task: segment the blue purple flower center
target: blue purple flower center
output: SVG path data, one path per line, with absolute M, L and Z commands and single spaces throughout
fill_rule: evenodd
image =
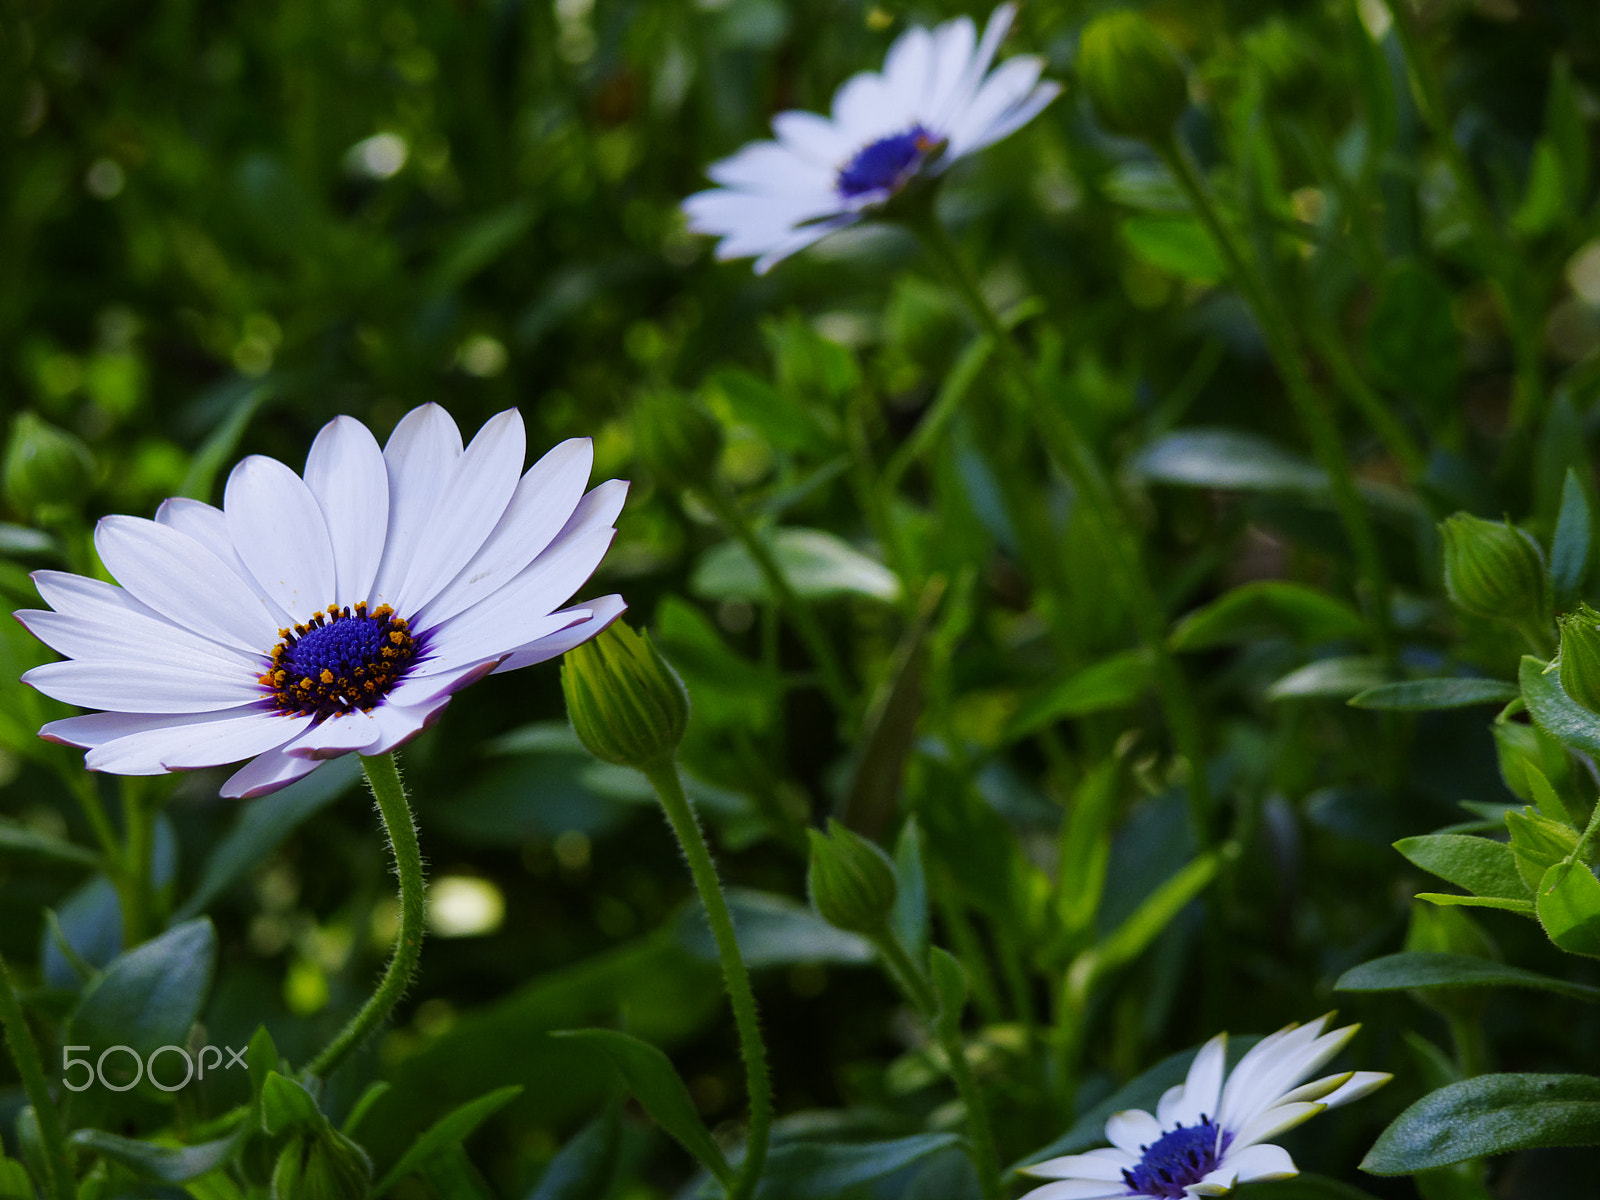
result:
M 408 671 L 419 649 L 406 620 L 396 616 L 388 604 L 369 611 L 365 602 L 358 602 L 353 608 L 331 605 L 307 622 L 279 632 L 281 640 L 271 653 L 271 667 L 258 678 L 280 711 L 292 714 L 330 716 L 374 707 Z
M 842 197 L 851 198 L 872 192 L 896 190 L 919 167 L 926 155 L 940 143 L 922 125 L 916 124 L 908 130 L 879 139 L 857 152 L 838 172 L 836 186 Z
M 1122 1172 L 1125 1183 L 1136 1195 L 1167 1200 L 1181 1200 L 1186 1196 L 1185 1188 L 1200 1181 L 1220 1164 L 1232 1135 L 1220 1136 L 1218 1128 L 1207 1115 L 1202 1115 L 1199 1124 L 1186 1128 L 1181 1122 L 1150 1145 L 1139 1147 L 1144 1155 L 1135 1167 Z

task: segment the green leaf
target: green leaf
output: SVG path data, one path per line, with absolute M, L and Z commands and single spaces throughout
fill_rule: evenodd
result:
M 1509 845 L 1480 837 L 1456 834 L 1433 834 L 1402 839 L 1394 844 L 1396 849 L 1412 863 L 1478 896 L 1520 899 L 1531 899 L 1532 891 L 1518 872 L 1516 858 Z
M 436 1122 L 418 1137 L 397 1162 L 373 1188 L 373 1196 L 382 1195 L 403 1178 L 422 1167 L 433 1157 L 460 1145 L 480 1124 L 513 1100 L 524 1090 L 519 1084 L 497 1089 L 459 1107 Z
M 1127 217 L 1121 227 L 1122 236 L 1134 254 L 1152 266 L 1187 280 L 1213 282 L 1225 277 L 1226 268 L 1212 241 L 1198 221 L 1188 215 L 1147 213 Z
M 1114 930 L 1091 949 L 1083 952 L 1071 970 L 1073 986 L 1082 989 L 1085 995 L 1096 979 L 1137 957 L 1162 933 L 1182 909 L 1199 895 L 1216 875 L 1219 862 L 1217 852 L 1209 852 L 1192 860 L 1159 886 Z
M 22 1163 L 7 1158 L 0 1153 L 0 1200 L 34 1200 L 38 1194 L 26 1169 Z
M 1533 901 L 1502 898 L 1423 892 L 1416 894 L 1416 899 L 1423 900 L 1441 907 L 1475 907 L 1510 911 L 1531 917 L 1535 916 L 1536 911 Z
M 1346 702 L 1356 708 L 1387 710 L 1422 711 L 1455 708 L 1487 703 L 1504 704 L 1521 694 L 1517 686 L 1500 680 L 1472 678 L 1434 678 L 1382 684 L 1359 693 Z
M 1275 443 L 1256 435 L 1227 429 L 1192 428 L 1157 439 L 1135 455 L 1131 463 L 1135 472 L 1152 481 L 1178 485 L 1249 491 L 1279 491 L 1320 494 L 1328 491 L 1327 475 L 1314 464 Z
M 1552 591 L 1557 609 L 1563 610 L 1571 606 L 1581 592 L 1587 571 L 1592 542 L 1592 520 L 1587 496 L 1575 469 L 1569 467 L 1563 483 L 1561 507 L 1553 540 L 1550 559 L 1550 575 Z
M 1242 644 L 1267 636 L 1285 634 L 1309 645 L 1341 638 L 1363 636 L 1366 622 L 1352 606 L 1317 589 L 1286 581 L 1268 580 L 1244 584 L 1185 616 L 1175 627 L 1169 640 L 1174 651 L 1200 650 L 1226 644 Z
M 1347 656 L 1317 660 L 1283 676 L 1265 690 L 1265 698 L 1272 701 L 1294 698 L 1345 698 L 1376 688 L 1387 681 L 1389 667 L 1383 659 L 1371 656 Z
M 1137 702 L 1151 687 L 1154 674 L 1149 654 L 1140 649 L 1118 653 L 1076 672 L 1026 701 L 1006 728 L 1005 741 L 1016 741 L 1058 721 L 1129 706 Z
M 1562 165 L 1556 147 L 1542 137 L 1536 144 L 1528 173 L 1528 182 L 1521 201 L 1511 218 L 1512 228 L 1524 238 L 1535 238 L 1551 231 L 1562 218 L 1565 199 Z
M 92 867 L 98 864 L 99 856 L 87 848 L 7 819 L 0 818 L 0 857 L 11 857 Z
M 756 1200 L 833 1200 L 960 1142 L 958 1137 L 949 1133 L 927 1133 L 887 1141 L 851 1144 L 833 1144 L 817 1142 L 792 1142 L 777 1146 L 770 1154 L 755 1194 Z
M 729 887 L 725 892 L 742 958 L 752 968 L 814 963 L 862 966 L 873 961 L 876 952 L 865 938 L 829 925 L 808 907 L 784 895 Z M 693 899 L 683 907 L 677 920 L 676 935 L 680 944 L 705 962 L 718 962 L 717 949 L 700 902 Z
M 1570 827 L 1550 819 L 1531 808 L 1507 810 L 1505 818 L 1511 837 L 1510 846 L 1516 858 L 1519 871 L 1531 889 L 1538 889 L 1549 868 L 1570 858 L 1577 846 L 1579 836 Z
M 522 197 L 469 221 L 445 244 L 428 276 L 426 287 L 428 291 L 443 292 L 454 291 L 505 254 L 529 231 L 537 213 L 530 199 Z
M 360 1130 L 362 1123 L 375 1106 L 391 1089 L 392 1085 L 386 1081 L 378 1080 L 368 1085 L 363 1091 L 346 1116 L 340 1131 L 347 1137 L 355 1139 Z
M 1436 274 L 1416 261 L 1402 261 L 1389 266 L 1365 331 L 1367 353 L 1375 374 L 1382 382 L 1397 392 L 1440 404 L 1454 396 L 1461 367 L 1461 336 L 1454 319 L 1452 293 Z
M 236 882 L 244 878 L 258 863 L 268 857 L 305 821 L 344 793 L 360 776 L 358 757 L 351 755 L 326 764 L 308 777 L 279 791 L 243 806 L 233 827 L 210 853 L 196 890 L 174 916 L 180 920 L 199 914 Z
M 328 1123 L 314 1099 L 303 1085 L 274 1071 L 269 1072 L 261 1089 L 261 1109 L 263 1126 L 267 1133 L 274 1136 L 302 1126 L 322 1127 Z
M 1600 1145 L 1600 1079 L 1582 1075 L 1530 1074 L 1487 1074 L 1436 1090 L 1405 1109 L 1385 1130 L 1361 1164 L 1361 1169 L 1376 1175 L 1408 1174 L 1510 1151 L 1542 1147 Z
M 201 918 L 179 925 L 114 959 L 96 981 L 89 985 L 71 1019 L 65 1043 L 96 1047 L 96 1052 L 115 1045 L 128 1045 L 142 1058 L 164 1045 L 184 1045 L 210 988 L 216 953 L 216 934 L 209 919 Z M 107 1061 L 108 1069 L 127 1056 Z
M 593 1200 L 608 1193 L 608 1185 L 615 1170 L 620 1126 L 616 1109 L 612 1107 L 571 1137 L 545 1169 L 528 1200 Z
M 1536 901 L 1538 917 L 1551 941 L 1566 952 L 1592 957 L 1600 957 L 1600 881 L 1582 861 L 1556 864 L 1547 869 L 1539 888 Z
M 209 502 L 217 474 L 225 463 L 233 459 L 244 434 L 255 414 L 272 395 L 274 390 L 272 386 L 251 381 L 231 380 L 217 391 L 216 398 L 228 404 L 227 415 L 208 436 L 191 458 L 188 471 L 177 493 L 181 496 Z
M 970 989 L 970 983 L 966 972 L 960 961 L 943 948 L 935 946 L 930 953 L 930 967 L 935 993 L 939 999 L 938 1025 L 943 1036 L 951 1036 L 959 1033 L 961 1019 Z
M 789 393 L 746 371 L 735 368 L 728 368 L 715 372 L 709 384 L 724 404 L 712 407 L 724 409 L 731 420 L 753 427 L 773 446 L 788 451 L 826 455 L 834 450 L 834 440 L 813 415 L 791 398 Z
M 127 1138 L 96 1129 L 78 1129 L 67 1139 L 74 1146 L 91 1151 L 149 1177 L 171 1184 L 184 1183 L 206 1174 L 226 1163 L 249 1132 L 248 1125 L 242 1125 L 236 1133 L 225 1138 L 189 1146 L 169 1145 Z
M 1535 989 L 1592 1002 L 1600 1002 L 1600 988 L 1558 979 L 1472 955 L 1412 952 L 1387 955 L 1359 965 L 1345 972 L 1333 986 L 1336 991 L 1363 992 L 1388 992 L 1422 988 L 1518 987 Z
M 814 599 L 845 595 L 860 595 L 890 603 L 900 595 L 900 581 L 891 571 L 832 534 L 823 531 L 790 527 L 778 529 L 763 536 L 780 570 L 799 597 Z M 714 546 L 702 556 L 691 577 L 691 589 L 699 596 L 715 599 L 769 600 L 766 582 L 745 547 L 733 540 Z
M 921 829 L 913 815 L 908 817 L 902 827 L 896 844 L 895 859 L 897 894 L 891 920 L 893 931 L 912 958 L 919 961 L 926 952 L 929 939 L 929 902 L 927 881 L 923 862 Z
M 592 1046 L 607 1057 L 622 1077 L 625 1084 L 655 1121 L 725 1185 L 731 1182 L 733 1174 L 721 1150 L 711 1138 L 698 1114 L 691 1096 L 668 1057 L 655 1046 L 624 1033 L 600 1029 L 556 1031 L 551 1036 L 572 1039 Z
M 1523 699 L 1530 714 L 1539 727 L 1565 745 L 1593 754 L 1600 753 L 1600 714 L 1592 713 L 1572 700 L 1561 687 L 1558 672 L 1546 670 L 1548 664 L 1531 656 L 1522 656 L 1519 668 L 1519 682 Z

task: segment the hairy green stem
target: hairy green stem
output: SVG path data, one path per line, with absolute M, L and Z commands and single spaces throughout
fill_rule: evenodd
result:
M 872 939 L 892 976 L 935 1034 L 947 1060 L 950 1076 L 965 1107 L 971 1158 L 979 1178 L 980 1188 L 984 1200 L 1002 1200 L 1004 1192 L 997 1151 L 985 1103 L 967 1059 L 958 1019 L 943 1019 L 939 999 L 925 972 L 911 959 L 891 930 Z
M 1180 756 L 1187 762 L 1189 775 L 1187 791 L 1197 839 L 1202 847 L 1209 845 L 1211 801 L 1202 748 L 1201 723 L 1190 685 L 1167 645 L 1164 614 L 1133 533 L 1092 448 L 1067 413 L 1045 396 L 1023 359 L 1015 340 L 988 302 L 963 255 L 931 209 L 907 217 L 908 224 L 943 270 L 993 343 L 1015 387 L 1019 389 L 1048 451 L 1065 473 L 1093 517 L 1093 524 L 1129 599 L 1139 640 L 1151 656 L 1157 677 L 1159 697 Z
M 27 1096 L 37 1118 L 51 1177 L 46 1182 L 52 1200 L 75 1200 L 76 1182 L 71 1167 L 59 1113 L 54 1105 L 39 1054 L 4 961 L 0 957 L 0 1022 Z
M 855 708 L 851 693 L 832 647 L 809 605 L 794 591 L 765 541 L 759 536 L 737 504 L 717 486 L 707 486 L 696 490 L 696 495 L 705 501 L 722 524 L 747 550 L 779 605 L 788 615 L 818 670 L 820 683 L 840 714 L 851 714 Z
M 393 851 L 399 886 L 401 921 L 392 958 L 375 992 L 330 1044 L 311 1063 L 307 1071 L 322 1078 L 332 1073 L 386 1020 L 412 981 L 419 961 L 426 916 L 426 890 L 423 863 L 413 816 L 392 752 L 360 759 Z
M 1329 477 L 1336 509 L 1356 557 L 1358 568 L 1370 592 L 1366 606 L 1375 649 L 1386 658 L 1393 653 L 1388 607 L 1390 590 L 1387 570 L 1378 551 L 1376 536 L 1361 501 L 1332 415 L 1324 398 L 1313 384 L 1295 333 L 1267 284 L 1241 248 L 1236 234 L 1222 219 L 1204 183 L 1183 148 L 1171 137 L 1154 146 L 1185 194 L 1260 323 L 1288 394 L 1307 432 L 1318 462 Z
M 728 1190 L 728 1200 L 748 1200 L 754 1193 L 764 1167 L 772 1118 L 772 1096 L 765 1047 L 761 1036 L 755 998 L 711 855 L 692 807 L 684 791 L 675 763 L 669 758 L 641 769 L 656 791 L 689 866 L 693 881 L 703 904 L 718 951 L 725 987 L 732 1006 L 747 1078 L 749 1121 L 745 1156 L 733 1186 Z

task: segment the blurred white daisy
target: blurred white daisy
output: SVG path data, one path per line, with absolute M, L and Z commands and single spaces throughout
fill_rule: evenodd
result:
M 152 519 L 106 516 L 93 535 L 101 561 L 120 586 L 53 570 L 33 574 L 38 591 L 53 610 L 18 611 L 18 620 L 66 659 L 26 671 L 23 681 L 60 701 L 106 711 L 50 722 L 39 732 L 46 739 L 87 749 L 87 768 L 123 775 L 147 775 L 251 760 L 223 784 L 223 796 L 248 797 L 272 792 L 345 753 L 380 754 L 401 745 L 437 719 L 454 693 L 486 675 L 551 659 L 599 632 L 626 607 L 615 594 L 559 609 L 592 574 L 611 544 L 628 484 L 613 479 L 585 493 L 594 455 L 588 438 L 564 441 L 523 473 L 525 438 L 521 415 L 513 408 L 489 420 L 468 446 L 445 410 L 430 403 L 405 415 L 382 450 L 364 424 L 342 415 L 323 427 L 311 448 L 303 477 L 271 457 L 249 456 L 232 469 L 221 509 L 191 499 L 168 499 Z
M 1238 1183 L 1289 1178 L 1299 1173 L 1287 1151 L 1266 1141 L 1326 1110 L 1363 1097 L 1393 1078 L 1376 1072 L 1343 1072 L 1303 1084 L 1302 1080 L 1333 1058 L 1360 1028 L 1354 1025 L 1323 1034 L 1331 1013 L 1304 1026 L 1292 1025 L 1259 1041 L 1224 1079 L 1227 1035 L 1218 1035 L 1199 1050 L 1184 1082 L 1162 1095 L 1155 1116 L 1141 1110 L 1118 1111 L 1107 1121 L 1106 1136 L 1113 1146 L 1049 1160 L 1024 1168 L 1031 1175 L 1056 1181 L 1027 1193 L 1022 1200 L 1108 1200 L 1128 1197 L 1179 1198 L 1227 1195 Z
M 777 140 L 752 143 L 708 168 L 707 174 L 722 187 L 693 194 L 682 204 L 692 231 L 720 236 L 718 259 L 758 256 L 758 273 L 885 203 L 915 178 L 938 174 L 957 160 L 1009 135 L 1039 113 L 1061 90 L 1055 82 L 1039 82 L 1042 59 L 1017 55 L 990 72 L 990 64 L 1015 15 L 1015 5 L 1005 4 L 994 11 L 979 41 L 970 18 L 951 19 L 933 30 L 911 27 L 892 44 L 882 72 L 860 72 L 835 93 L 831 118 L 804 111 L 785 111 L 772 120 Z

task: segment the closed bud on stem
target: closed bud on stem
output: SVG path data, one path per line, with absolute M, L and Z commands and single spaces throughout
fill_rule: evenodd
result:
M 893 863 L 880 847 L 830 818 L 827 834 L 815 829 L 808 830 L 811 846 L 807 885 L 815 908 L 826 921 L 841 929 L 870 936 L 884 933 L 897 897 L 897 886 Z
M 20 512 L 30 517 L 42 506 L 76 505 L 89 494 L 94 472 L 94 460 L 89 450 L 78 438 L 44 421 L 33 413 L 24 412 L 15 419 L 5 457 L 3 480 L 6 499 Z
M 1144 17 L 1131 11 L 1116 11 L 1094 19 L 1081 33 L 1076 72 L 1102 126 L 1115 133 L 1159 143 L 1167 138 L 1188 103 L 1187 75 L 1176 54 Z
M 1444 577 L 1446 590 L 1453 604 L 1467 613 L 1523 625 L 1543 623 L 1548 620 L 1545 597 L 1545 566 L 1541 552 L 1533 539 L 1507 521 L 1497 523 L 1459 512 L 1438 525 L 1444 542 Z
M 723 448 L 723 432 L 720 422 L 697 401 L 691 398 L 657 394 L 643 398 L 634 408 L 634 427 L 635 445 L 641 460 L 657 478 L 670 487 L 679 488 L 694 486 L 710 478 Z
M 368 1156 L 358 1145 L 334 1129 L 326 1127 L 297 1133 L 279 1155 L 271 1177 L 271 1200 L 366 1200 L 371 1191 L 372 1165 Z
M 1560 636 L 1559 673 L 1562 686 L 1571 699 L 1591 711 L 1600 712 L 1600 613 L 1585 602 L 1576 611 L 1563 615 L 1560 620 Z
M 639 768 L 657 766 L 671 759 L 684 735 L 690 712 L 689 695 L 678 675 L 645 636 L 618 621 L 598 636 L 566 653 L 561 672 L 569 718 L 580 740 L 591 753 L 605 762 Z

